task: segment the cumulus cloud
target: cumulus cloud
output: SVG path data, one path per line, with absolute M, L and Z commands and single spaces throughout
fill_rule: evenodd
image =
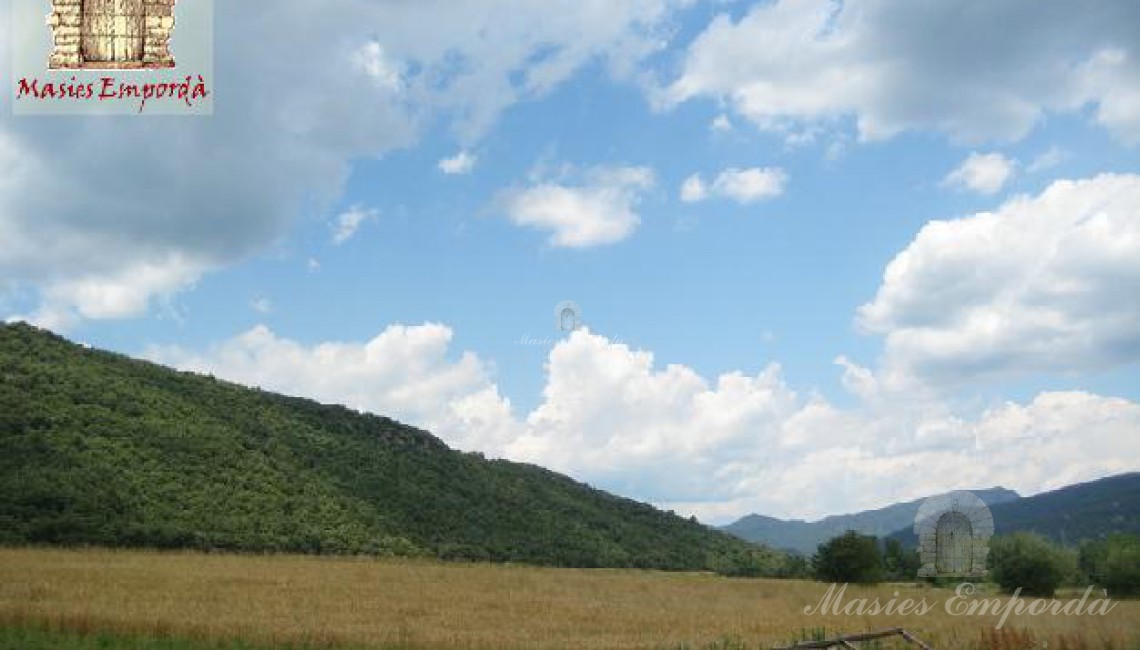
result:
M 975 152 L 969 155 L 960 166 L 948 174 L 942 181 L 942 186 L 986 194 L 996 194 L 1012 176 L 1016 168 L 1016 162 L 999 153 L 982 154 Z
M 344 212 L 338 215 L 334 222 L 334 229 L 332 237 L 334 244 L 339 245 L 348 241 L 354 237 L 363 223 L 367 221 L 376 219 L 379 213 L 375 208 L 367 208 L 362 205 L 354 205 Z
M 470 449 L 493 446 L 499 441 L 478 437 L 494 430 L 494 422 L 480 428 L 471 424 L 496 415 L 496 409 L 509 410 L 509 402 L 498 397 L 496 388 L 491 384 L 485 363 L 471 352 L 452 356 L 449 349 L 454 331 L 444 325 L 428 323 L 415 326 L 392 325 L 366 342 L 324 342 L 309 346 L 277 335 L 265 326 L 259 326 L 199 353 L 178 347 L 153 347 L 146 351 L 147 358 L 187 370 L 208 373 L 242 384 L 338 404 L 403 420 L 446 436 L 451 444 Z
M 794 138 L 853 119 L 862 139 L 884 139 L 905 130 L 935 130 L 964 141 L 1018 140 L 1049 114 L 1076 112 L 1088 106 L 1095 121 L 1126 142 L 1140 143 L 1140 49 L 1134 31 L 1140 17 L 1140 5 L 1126 0 L 1103 0 L 1091 8 L 1079 3 L 1063 3 L 1044 10 L 1033 0 L 988 3 L 967 12 L 955 0 L 915 3 L 902 0 L 781 0 L 757 4 L 737 21 L 721 13 L 690 45 L 681 73 L 655 97 L 665 107 L 703 96 L 723 101 L 760 128 L 785 133 Z
M 97 274 L 81 274 L 74 277 L 61 276 L 45 278 L 40 285 L 41 304 L 33 313 L 14 316 L 13 320 L 27 321 L 57 331 L 66 330 L 82 319 L 110 319 L 130 317 L 143 312 L 148 307 L 151 296 L 169 294 L 192 287 L 205 263 L 202 258 L 192 258 L 175 252 L 126 262 L 116 265 L 113 260 L 107 260 L 102 272 Z M 77 243 L 77 253 L 85 245 Z
M 1104 174 L 1087 180 L 1058 180 L 1037 196 L 1019 196 L 993 211 L 953 220 L 929 222 L 887 268 L 874 300 L 859 308 L 857 322 L 864 331 L 885 335 L 885 372 L 904 378 L 908 376 L 937 381 L 957 381 L 995 373 L 1068 372 L 1116 366 L 1140 361 L 1140 301 L 1123 298 L 1140 294 L 1140 176 Z
M 683 184 L 680 195 L 683 202 L 699 202 L 711 197 L 718 197 L 730 199 L 742 204 L 747 204 L 780 196 L 784 191 L 788 181 L 788 175 L 781 168 L 730 168 L 720 172 L 710 186 L 706 184 L 699 174 L 691 175 Z
M 40 323 L 51 324 L 83 318 L 118 318 L 143 314 L 153 299 L 191 286 L 205 273 L 239 262 L 279 240 L 305 205 L 329 206 L 339 199 L 352 162 L 416 143 L 425 124 L 443 124 L 465 146 L 481 137 L 506 107 L 547 94 L 588 63 L 600 62 L 618 77 L 629 77 L 641 59 L 655 51 L 675 0 L 635 0 L 618 4 L 561 0 L 524 4 L 487 0 L 457 3 L 440 0 L 406 3 L 351 2 L 334 11 L 302 0 L 279 0 L 271 10 L 245 2 L 217 3 L 216 75 L 211 81 L 218 103 L 214 116 L 207 119 L 4 119 L 0 124 L 0 269 L 7 290 L 38 296 Z M 0 69 L 8 70 L 12 25 L 0 21 Z M 304 57 L 281 57 L 301 42 L 306 44 Z M 0 112 L 10 113 L 10 93 L 1 93 Z
M 540 181 L 528 187 L 506 191 L 500 195 L 499 202 L 507 217 L 516 225 L 542 230 L 550 231 L 549 244 L 558 247 L 581 248 L 615 243 L 628 237 L 639 227 L 641 220 L 635 210 L 643 195 L 655 183 L 653 171 L 646 167 L 597 167 L 584 171 L 581 182 L 568 184 L 563 180 Z
M 496 386 L 485 362 L 473 354 L 451 352 L 452 330 L 441 325 L 392 326 L 365 343 L 331 342 L 303 345 L 259 327 L 199 354 L 176 348 L 152 348 L 150 358 L 245 383 L 389 415 L 426 428 L 458 448 L 544 465 L 613 491 L 714 521 L 724 521 L 748 512 L 810 517 L 877 506 L 956 488 L 1002 485 L 1028 493 L 1137 468 L 1140 452 L 1140 404 L 1081 392 L 1044 392 L 1027 403 L 997 403 L 978 412 L 959 413 L 941 402 L 908 402 L 906 406 L 862 399 L 858 406 L 842 410 L 813 392 L 799 393 L 788 385 L 778 364 L 755 371 L 729 371 L 711 379 L 682 364 L 658 365 L 653 354 L 581 329 L 569 335 L 549 352 L 541 403 L 527 414 L 516 414 Z M 873 379 L 846 361 L 844 383 L 874 392 Z M 1035 450 L 1032 463 L 1024 456 L 1029 445 Z
M 461 151 L 454 156 L 440 160 L 438 167 L 442 173 L 450 175 L 461 175 L 470 173 L 474 168 L 477 161 L 477 156 L 466 151 Z

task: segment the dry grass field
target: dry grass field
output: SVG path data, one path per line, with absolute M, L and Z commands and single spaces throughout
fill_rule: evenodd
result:
M 723 647 L 762 647 L 787 642 L 813 630 L 853 632 L 896 626 L 906 627 L 938 648 L 1140 648 L 1140 602 L 1121 602 L 1106 616 L 1011 616 L 998 636 L 992 631 L 996 616 L 953 617 L 943 611 L 952 590 L 899 585 L 847 590 L 846 599 L 878 597 L 884 604 L 898 591 L 900 597 L 924 598 L 937 606 L 925 616 L 829 616 L 804 614 L 804 608 L 818 603 L 828 586 L 802 581 L 728 579 L 711 575 L 617 570 L 580 570 L 393 560 L 110 551 L 0 550 L 0 626 L 42 624 L 61 630 L 184 637 L 206 641 L 244 639 L 255 643 L 361 647 L 533 649 L 628 648 L 703 648 L 721 639 L 737 639 L 740 644 Z

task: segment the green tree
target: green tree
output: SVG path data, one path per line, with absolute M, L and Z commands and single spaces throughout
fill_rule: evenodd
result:
M 1073 554 L 1055 546 L 1045 537 L 1031 533 L 1019 532 L 1011 535 L 992 538 L 990 546 L 992 577 L 1006 592 L 1011 593 L 1020 588 L 1023 596 L 1052 597 L 1057 587 L 1076 572 L 1076 562 Z
M 921 565 L 921 561 L 917 549 L 906 550 L 898 539 L 886 539 L 883 555 L 883 566 L 886 577 L 891 580 L 906 580 L 915 578 Z
M 874 536 L 861 535 L 854 531 L 849 531 L 820 545 L 812 560 L 812 565 L 817 579 L 828 582 L 860 583 L 867 584 L 879 582 L 883 577 L 883 561 L 877 540 Z
M 1111 535 L 1107 538 L 1086 543 L 1081 546 L 1079 558 L 1079 566 L 1084 576 L 1089 580 L 1108 589 L 1110 595 L 1118 597 L 1140 595 L 1140 536 L 1119 533 Z
M 775 577 L 786 578 L 808 578 L 812 577 L 812 572 L 809 559 L 800 553 L 794 552 L 789 552 L 785 557 L 776 571 Z

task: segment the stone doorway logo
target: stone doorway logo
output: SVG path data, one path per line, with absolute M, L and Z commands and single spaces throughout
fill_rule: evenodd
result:
M 555 309 L 555 326 L 556 330 L 564 332 L 574 332 L 582 327 L 581 309 L 575 302 L 567 300 L 558 304 Z
M 918 537 L 918 544 L 921 566 L 918 572 L 918 577 L 981 577 L 987 575 L 986 560 L 989 551 L 988 542 L 994 531 L 994 526 L 991 511 L 979 497 L 967 491 L 955 491 L 926 499 L 921 505 L 915 517 L 914 532 Z
M 48 64 L 49 69 L 93 69 L 106 70 L 172 68 L 175 64 L 169 45 L 175 22 L 174 15 L 175 0 L 52 0 L 47 22 L 51 28 L 54 46 Z
M 213 115 L 214 28 L 214 0 L 10 0 L 11 32 L 11 108 L 14 115 L 89 115 L 96 114 Z

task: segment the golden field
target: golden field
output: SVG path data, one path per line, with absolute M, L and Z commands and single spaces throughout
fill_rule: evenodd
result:
M 903 626 L 939 649 L 1009 647 L 1021 644 L 1052 648 L 1140 648 L 1140 602 L 1120 602 L 1107 616 L 1010 616 L 1000 637 L 990 639 L 997 616 L 950 616 L 943 607 L 954 591 L 902 584 L 847 589 L 845 600 L 860 599 L 923 598 L 936 606 L 925 616 L 839 616 L 803 613 L 820 601 L 829 586 L 805 581 L 725 578 L 707 574 L 614 570 L 582 570 L 423 561 L 122 551 L 0 550 L 0 625 L 39 623 L 66 630 L 178 636 L 201 640 L 245 639 L 257 643 L 304 643 L 322 646 L 437 648 L 699 648 L 718 639 L 737 638 L 747 647 L 767 647 L 799 638 L 804 630 L 826 628 L 827 634 Z

